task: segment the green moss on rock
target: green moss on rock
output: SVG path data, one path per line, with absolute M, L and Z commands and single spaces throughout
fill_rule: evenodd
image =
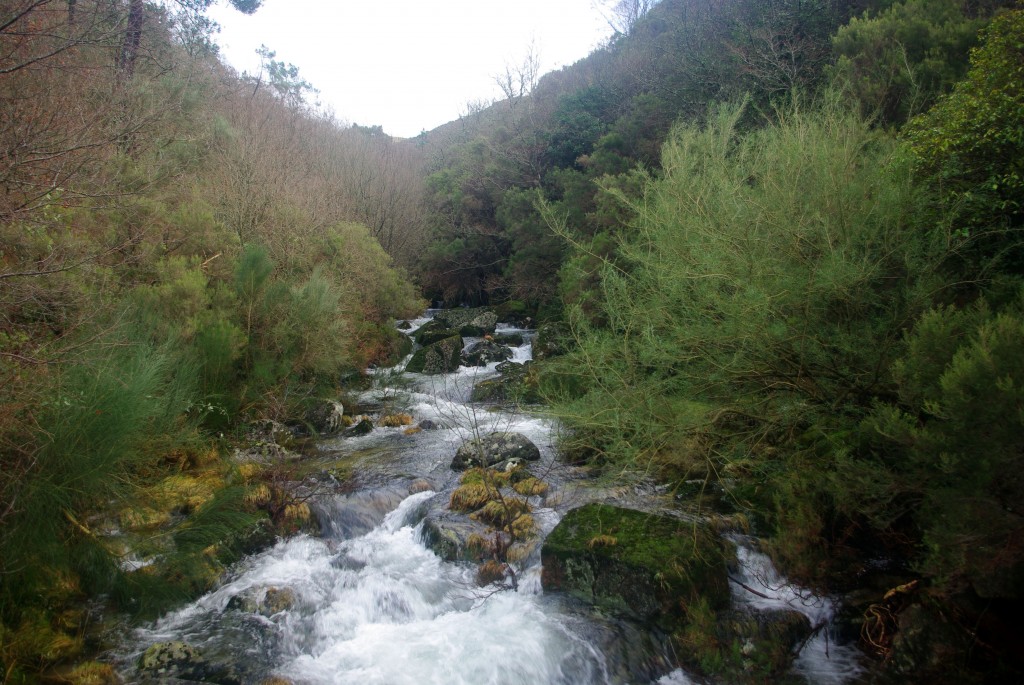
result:
M 463 343 L 462 338 L 457 334 L 445 338 L 417 351 L 410 360 L 405 370 L 409 372 L 429 374 L 436 374 L 453 372 L 459 368 Z
M 702 598 L 714 607 L 725 607 L 729 601 L 726 565 L 728 555 L 723 541 L 702 524 L 601 504 L 589 504 L 569 512 L 547 538 L 542 548 L 543 586 L 548 591 L 565 591 L 606 611 L 658 624 L 668 629 L 675 629 L 685 622 L 686 606 Z M 590 544 L 599 539 L 605 544 Z M 615 544 L 607 544 L 614 537 Z

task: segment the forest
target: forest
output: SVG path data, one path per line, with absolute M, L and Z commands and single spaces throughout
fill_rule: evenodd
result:
M 150 618 L 204 591 L 263 534 L 294 533 L 308 514 L 279 487 L 291 477 L 286 463 L 253 473 L 229 457 L 256 421 L 311 423 L 324 402 L 364 383 L 366 368 L 398 363 L 411 343 L 394 326 L 435 304 L 492 307 L 506 318 L 549 325 L 562 334 L 564 353 L 539 362 L 530 376 L 541 411 L 565 427 L 559 450 L 566 460 L 622 482 L 649 477 L 670 488 L 721 492 L 745 516 L 787 575 L 824 592 L 845 594 L 879 581 L 901 595 L 865 627 L 865 649 L 878 665 L 876 682 L 1003 683 L 1021 678 L 1020 615 L 1024 603 L 1024 5 L 1014 0 L 623 0 L 612 39 L 576 64 L 542 75 L 532 56 L 496 77 L 504 96 L 414 139 L 395 139 L 376 126 L 353 126 L 314 106 L 315 87 L 268 49 L 259 74 L 239 74 L 219 60 L 208 0 L 5 0 L 0 6 L 0 645 L 4 682 L 116 683 L 83 637 L 94 600 L 123 615 Z M 160 552 L 160 561 L 140 572 L 102 530 L 112 519 Z M 230 0 L 239 12 L 259 12 L 259 0 Z

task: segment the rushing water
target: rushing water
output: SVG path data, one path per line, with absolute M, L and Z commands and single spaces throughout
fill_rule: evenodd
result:
M 257 682 L 276 675 L 298 683 L 406 684 L 496 684 L 693 683 L 702 681 L 672 667 L 663 644 L 632 625 L 591 616 L 575 603 L 541 592 L 538 554 L 533 554 L 521 569 L 515 587 L 477 587 L 473 565 L 444 562 L 422 543 L 423 517 L 443 509 L 456 480 L 448 465 L 459 444 L 475 433 L 515 429 L 540 447 L 543 461 L 533 468 L 567 490 L 571 476 L 554 464 L 551 423 L 536 417 L 475 407 L 467 399 L 474 382 L 495 374 L 494 365 L 438 376 L 403 375 L 404 383 L 390 369 L 377 372 L 377 387 L 360 398 L 360 402 L 397 408 L 440 427 L 408 436 L 401 428 L 379 428 L 363 437 L 323 441 L 322 453 L 350 458 L 359 488 L 321 503 L 318 510 L 323 536 L 297 535 L 241 562 L 215 591 L 135 632 L 119 655 L 126 681 L 140 678 L 133 665 L 148 645 L 178 639 L 199 648 L 211 661 L 228 664 L 242 682 Z M 739 544 L 742 580 L 771 587 L 771 600 L 736 594 L 735 602 L 773 602 L 806 612 L 814 626 L 828 621 L 832 603 L 793 592 L 762 555 Z M 855 652 L 816 644 L 827 634 L 823 630 L 803 651 L 794 668 L 812 683 L 844 682 L 857 673 Z M 565 499 L 551 498 L 551 504 L 535 499 L 535 517 L 543 535 L 553 529 L 567 505 Z M 515 362 L 530 359 L 530 343 L 515 349 Z

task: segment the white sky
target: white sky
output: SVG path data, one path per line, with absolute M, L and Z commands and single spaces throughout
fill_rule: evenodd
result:
M 459 117 L 469 101 L 490 100 L 500 95 L 493 78 L 508 66 L 521 64 L 531 42 L 536 46 L 543 74 L 583 58 L 612 32 L 590 0 L 269 0 L 252 16 L 242 15 L 222 0 L 208 12 L 223 27 L 218 39 L 225 60 L 240 71 L 258 72 L 259 60 L 254 51 L 263 43 L 277 54 L 275 59 L 298 66 L 300 76 L 320 90 L 319 100 L 343 120 L 364 125 L 380 125 L 391 135 L 410 137 Z

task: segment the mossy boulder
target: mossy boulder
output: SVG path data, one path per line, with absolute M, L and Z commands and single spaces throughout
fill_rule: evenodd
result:
M 498 344 L 513 347 L 521 347 L 525 342 L 524 336 L 519 333 L 508 333 L 506 334 L 498 334 L 493 336 L 493 341 Z
M 569 511 L 544 542 L 542 550 L 542 584 L 546 591 L 564 591 L 606 612 L 658 625 L 669 630 L 677 629 L 685 620 L 687 605 L 702 598 L 714 607 L 724 607 L 730 603 L 726 564 L 729 557 L 724 542 L 703 524 L 595 503 Z
M 369 418 L 363 418 L 349 428 L 344 431 L 342 435 L 347 438 L 352 437 L 357 437 L 369 434 L 374 430 L 374 424 Z
M 540 452 L 536 445 L 522 434 L 511 432 L 493 432 L 487 436 L 466 441 L 457 451 L 451 465 L 451 469 L 462 470 L 473 467 L 487 467 L 502 464 L 506 465 L 539 460 Z
M 305 423 L 314 431 L 321 435 L 328 435 L 339 432 L 343 427 L 344 406 L 339 402 L 327 399 L 314 401 L 307 409 L 304 418 Z
M 552 322 L 541 325 L 538 329 L 533 345 L 533 359 L 541 360 L 565 354 L 574 346 L 574 340 L 569 326 L 563 322 Z
M 532 363 L 520 364 L 513 362 L 503 362 L 496 367 L 501 374 L 500 376 L 482 381 L 476 384 L 472 390 L 470 400 L 476 402 L 492 402 L 496 403 L 511 402 L 522 404 L 535 404 L 541 402 L 536 375 L 533 371 Z
M 405 370 L 409 372 L 420 373 L 432 375 L 456 371 L 460 367 L 463 344 L 462 337 L 456 334 L 445 338 L 420 349 L 414 354 L 407 365 Z
M 425 545 L 441 558 L 449 562 L 462 561 L 478 562 L 487 555 L 487 542 L 496 534 L 485 524 L 454 512 L 441 512 L 424 518 L 422 529 L 422 536 Z
M 433 344 L 437 342 L 460 334 L 460 330 L 439 326 L 433 326 L 429 328 L 422 329 L 416 333 L 415 338 L 416 343 L 425 347 Z
M 168 641 L 154 644 L 147 649 L 139 659 L 138 666 L 141 675 L 148 678 L 187 680 L 214 683 L 222 685 L 240 685 L 241 680 L 230 666 L 214 663 L 207 659 L 195 648 L 181 641 Z
M 462 363 L 467 366 L 483 367 L 490 363 L 497 362 L 502 362 L 508 360 L 512 357 L 512 352 L 509 348 L 488 340 L 483 340 L 470 346 L 468 350 L 462 355 Z
M 458 329 L 469 326 L 479 329 L 484 334 L 493 333 L 498 320 L 497 314 L 491 309 L 486 307 L 478 308 L 460 308 L 444 310 L 435 314 L 434 320 L 443 323 L 449 328 Z
M 490 331 L 487 329 L 479 326 L 469 325 L 464 325 L 458 329 L 459 334 L 465 337 L 483 337 L 489 335 Z
M 524 327 L 529 327 L 536 313 L 535 308 L 528 306 L 525 302 L 517 300 L 511 300 L 496 307 L 496 313 L 500 322 L 501 321 Z
M 798 611 L 790 609 L 766 610 L 739 609 L 719 613 L 717 622 L 716 639 L 720 669 L 733 673 L 736 682 L 758 682 L 773 681 L 789 669 L 800 647 L 811 635 L 812 627 L 808 618 Z M 687 649 L 682 645 L 682 657 L 687 659 Z M 707 660 L 707 654 L 699 656 L 698 662 Z

